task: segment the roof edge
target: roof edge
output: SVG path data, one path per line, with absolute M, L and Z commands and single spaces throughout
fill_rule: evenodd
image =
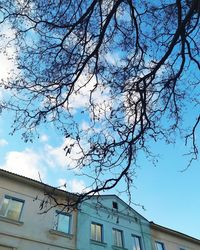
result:
M 177 237 L 185 239 L 193 243 L 200 244 L 200 239 L 198 239 L 183 233 L 169 228 L 162 226 L 158 224 L 156 224 L 152 221 L 150 221 L 150 227 L 153 229 L 155 229 L 169 234 L 177 236 Z
M 79 198 L 78 197 L 77 194 L 71 193 L 57 188 L 42 182 L 41 180 L 41 182 L 37 180 L 31 179 L 31 178 L 16 174 L 6 170 L 2 169 L 0 169 L 0 175 L 9 178 L 17 180 L 15 181 L 20 181 L 28 185 L 31 185 L 40 189 L 43 189 L 45 192 L 45 188 L 50 191 L 53 190 L 57 196 L 58 195 L 67 196 L 75 200 Z
M 92 196 L 95 197 L 95 198 L 99 196 L 99 197 L 103 197 L 107 198 L 110 197 L 114 197 L 119 200 L 123 203 L 130 209 L 140 217 L 142 218 L 147 222 L 149 222 L 147 219 L 133 208 L 123 200 L 115 194 L 109 194 L 105 195 L 96 195 Z

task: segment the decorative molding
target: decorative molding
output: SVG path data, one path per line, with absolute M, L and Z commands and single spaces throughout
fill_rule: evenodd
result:
M 107 243 L 103 242 L 101 242 L 90 239 L 90 243 L 93 244 L 104 247 L 108 246 L 107 245 Z
M 73 238 L 73 235 L 71 234 L 66 233 L 52 229 L 51 230 L 50 228 L 49 233 L 64 237 L 71 239 Z
M 127 248 L 115 246 L 116 245 L 112 245 L 112 248 L 115 250 L 129 250 Z
M 75 248 L 68 246 L 59 244 L 55 244 L 53 243 L 40 240 L 37 240 L 29 237 L 17 235 L 8 234 L 8 233 L 1 232 L 0 234 L 1 236 L 5 236 L 9 237 L 23 240 L 33 242 L 40 244 L 42 244 L 46 246 L 50 246 L 66 250 L 76 250 Z
M 24 222 L 13 220 L 6 217 L 0 216 L 0 221 L 6 222 L 12 224 L 16 225 L 21 226 L 25 223 Z

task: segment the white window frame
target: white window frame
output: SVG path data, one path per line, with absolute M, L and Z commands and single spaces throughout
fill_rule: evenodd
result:
M 72 215 L 66 212 L 61 211 L 57 210 L 56 210 L 55 214 L 54 223 L 54 228 L 52 228 L 56 231 L 61 232 L 66 234 L 70 234 L 71 232 L 71 227 Z M 68 216 L 68 225 L 66 222 L 66 230 L 63 230 L 59 228 L 59 222 L 60 216 L 66 216 L 66 219 Z
M 155 241 L 155 246 L 156 250 L 159 250 L 158 247 L 159 244 L 162 248 L 162 250 L 166 250 L 165 249 L 164 243 L 159 241 Z
M 143 250 L 142 249 L 141 236 L 135 235 L 134 234 L 132 235 L 133 239 L 133 245 L 134 243 L 133 247 L 133 250 Z M 139 244 L 139 249 L 138 248 L 138 247 L 135 240 L 137 239 Z
M 99 223 L 93 222 L 91 222 L 91 240 L 99 242 L 103 242 L 103 225 Z M 98 230 L 96 229 L 100 228 L 100 240 L 98 234 Z M 92 228 L 94 225 L 94 236 L 93 238 Z
M 18 219 L 14 221 L 20 221 L 22 213 L 22 212 L 24 205 L 25 201 L 21 199 L 11 196 L 7 195 L 6 194 L 2 200 L 1 205 L 1 209 L 4 203 L 5 199 L 9 200 L 8 205 L 4 214 L 0 214 L 0 216 L 1 216 L 10 220 L 15 220 L 13 219 L 8 217 L 8 212 L 9 212 L 12 205 L 12 201 L 18 202 L 22 204 L 20 212 L 18 216 Z
M 123 248 L 124 246 L 123 231 L 119 229 L 115 228 L 112 229 L 113 233 L 113 242 L 114 246 L 120 247 Z

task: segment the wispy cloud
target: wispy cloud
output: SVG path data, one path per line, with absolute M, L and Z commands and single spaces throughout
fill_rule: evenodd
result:
M 3 147 L 7 145 L 9 143 L 4 139 L 0 139 L 0 147 Z
M 89 190 L 86 186 L 85 182 L 83 180 L 79 180 L 74 178 L 74 179 L 68 181 L 65 179 L 62 178 L 58 180 L 58 185 L 60 189 L 69 191 L 75 193 L 80 193 L 85 192 Z
M 10 58 L 9 60 L 9 55 L 6 55 L 2 53 L 0 53 L 0 61 L 1 65 L 0 70 L 0 79 L 2 80 L 6 80 L 9 75 L 14 67 L 14 63 Z
M 7 42 L 10 41 L 14 38 L 15 34 L 14 30 L 8 25 L 10 24 L 5 24 L 1 30 L 0 33 L 1 36 L 2 34 L 4 38 L 0 40 L 0 50 L 1 48 L 0 57 L 0 66 L 1 64 L 0 71 L 0 80 L 5 80 L 12 74 L 13 70 L 18 71 L 16 66 L 15 59 L 16 53 L 16 49 L 14 45 L 10 43 Z
M 43 142 L 47 142 L 49 138 L 48 139 L 48 135 L 44 134 L 42 136 L 41 134 L 40 141 Z
M 55 147 L 47 143 L 45 144 L 41 144 L 40 148 L 35 148 L 33 149 L 27 148 L 23 150 L 19 151 L 16 150 L 7 152 L 0 167 L 1 168 L 14 173 L 34 179 L 39 180 L 41 179 L 43 182 L 47 182 L 51 175 L 53 171 L 57 170 L 61 172 L 66 169 L 71 169 L 75 168 L 72 174 L 77 172 L 76 167 L 75 169 L 76 164 L 73 158 L 76 158 L 80 153 L 76 145 L 72 148 L 71 157 L 66 157 L 64 149 L 65 145 L 71 145 L 73 142 L 73 140 L 68 138 L 67 140 L 64 140 L 60 146 Z M 67 181 L 67 188 L 74 192 L 78 192 L 85 188 L 84 182 L 76 180 Z M 3 146 L 7 144 L 6 140 L 0 139 L 0 146 Z M 46 141 L 46 136 L 43 137 L 44 141 Z M 54 185 L 56 185 L 57 180 L 55 179 Z M 64 180 L 61 184 L 63 185 Z
M 71 192 L 75 192 L 76 194 L 76 192 L 80 193 L 88 191 L 88 188 L 86 188 L 86 185 L 84 181 L 82 180 L 72 179 L 74 180 L 71 180 L 67 183 L 69 183 L 69 186 L 71 190 Z
M 109 91 L 109 87 L 106 87 L 101 84 L 101 82 L 98 82 L 98 88 L 97 86 L 97 82 L 94 76 L 91 78 L 89 82 L 88 83 L 88 78 L 92 77 L 91 76 L 87 74 L 85 76 L 81 76 L 78 81 L 75 87 L 74 91 L 70 96 L 68 104 L 68 109 L 69 107 L 70 111 L 75 113 L 77 109 L 83 108 L 84 109 L 88 109 L 88 107 L 91 107 L 91 101 L 93 104 L 94 112 L 91 112 L 91 109 L 89 114 L 92 118 L 94 113 L 97 119 L 97 116 L 100 120 L 103 116 L 104 118 L 105 112 L 110 112 L 110 108 L 112 104 L 112 103 Z
M 48 144 L 45 145 L 45 156 L 46 154 L 45 160 L 48 164 L 49 166 L 54 167 L 58 167 L 70 169 L 76 168 L 76 159 L 80 158 L 80 157 L 82 153 L 80 150 L 79 146 L 76 144 L 75 140 L 71 139 L 72 138 L 68 138 L 64 140 L 62 144 L 57 147 L 54 147 Z M 71 152 L 66 157 L 66 151 L 65 153 L 64 149 L 67 145 L 69 147 Z

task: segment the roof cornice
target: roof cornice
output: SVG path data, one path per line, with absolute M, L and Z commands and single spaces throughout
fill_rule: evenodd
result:
M 10 172 L 6 170 L 0 169 L 0 176 L 5 176 L 3 177 L 9 178 L 18 182 L 20 182 L 26 184 L 30 186 L 32 186 L 44 191 L 48 192 L 48 191 L 52 192 L 53 190 L 53 194 L 56 195 L 64 197 L 68 196 L 67 197 L 75 200 L 78 199 L 78 196 L 75 194 L 62 190 L 44 183 L 27 177 Z
M 160 225 L 153 223 L 155 222 L 150 222 L 150 226 L 151 228 L 156 230 L 159 231 L 170 234 L 170 235 L 178 237 L 189 241 L 196 244 L 200 245 L 200 240 L 198 239 L 185 234 L 169 228 L 164 227 Z

